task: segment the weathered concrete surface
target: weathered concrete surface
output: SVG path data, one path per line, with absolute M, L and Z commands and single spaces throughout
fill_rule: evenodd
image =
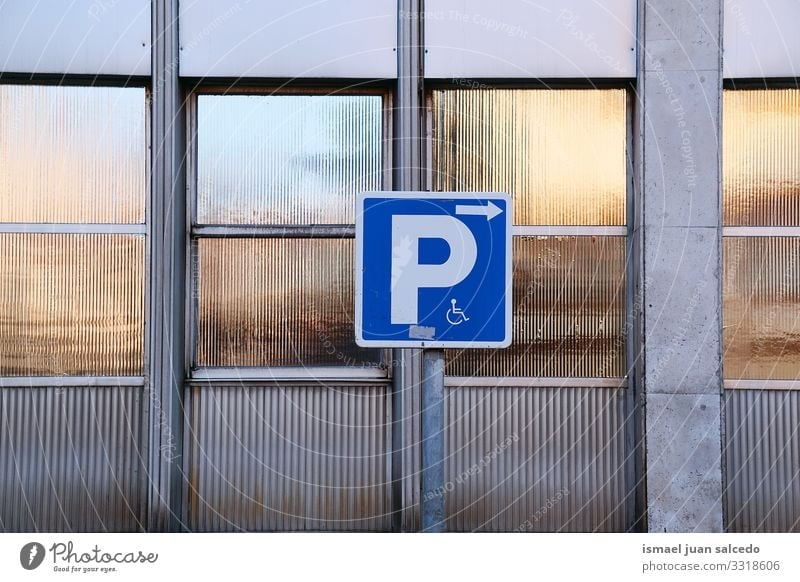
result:
M 721 52 L 720 48 L 722 0 L 644 0 L 640 6 L 644 45 L 640 47 L 639 93 L 643 114 L 638 124 L 641 142 L 640 187 L 636 242 L 640 245 L 644 278 L 642 321 L 644 421 L 647 527 L 650 532 L 722 532 L 721 423 L 721 382 L 720 203 L 721 196 L 719 155 L 721 86 Z
M 647 202 L 644 208 L 644 222 L 646 226 L 691 227 L 717 228 L 720 213 L 719 184 L 719 170 L 713 153 L 719 149 L 719 74 L 715 72 L 677 71 L 645 72 L 647 107 L 644 120 L 646 135 L 645 157 Z
M 719 329 L 720 312 L 719 291 L 720 269 L 719 243 L 716 229 L 698 228 L 665 228 L 649 227 L 645 238 L 648 284 L 645 288 L 646 340 L 645 376 L 647 393 L 703 393 L 720 394 L 719 356 L 721 347 Z
M 654 532 L 722 532 L 720 430 L 720 399 L 718 395 L 678 394 L 648 394 L 646 398 L 648 414 L 647 455 L 648 513 L 648 530 Z

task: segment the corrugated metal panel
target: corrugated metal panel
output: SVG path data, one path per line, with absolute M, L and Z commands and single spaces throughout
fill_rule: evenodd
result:
M 143 529 L 142 391 L 142 387 L 107 387 L 77 388 L 0 388 L 0 529 L 7 532 L 44 531 L 48 532 L 89 531 L 133 532 Z
M 573 532 L 588 531 L 617 532 L 626 530 L 625 435 L 625 390 L 593 388 L 455 387 L 446 391 L 446 426 L 445 507 L 448 531 L 474 531 Z
M 731 532 L 800 532 L 800 392 L 775 390 L 742 390 L 738 389 L 725 392 L 727 444 L 726 450 L 727 472 L 726 504 L 727 514 L 727 530 Z
M 387 530 L 391 528 L 389 470 L 389 391 L 387 386 L 307 386 L 193 387 L 187 390 L 187 471 L 189 483 L 187 502 L 187 525 L 193 531 Z

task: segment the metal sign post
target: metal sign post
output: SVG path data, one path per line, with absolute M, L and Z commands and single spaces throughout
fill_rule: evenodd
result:
M 366 192 L 360 195 L 357 202 L 355 288 L 355 332 L 357 344 L 363 347 L 423 348 L 422 411 L 422 531 L 444 531 L 444 497 L 448 489 L 444 481 L 444 348 L 506 348 L 511 342 L 511 286 L 512 282 L 511 201 L 509 195 L 497 193 Z
M 426 532 L 443 532 L 445 523 L 444 500 L 446 489 L 444 477 L 444 374 L 445 358 L 443 349 L 424 349 L 423 353 L 422 374 L 422 400 L 421 415 L 422 441 L 422 468 L 421 531 Z

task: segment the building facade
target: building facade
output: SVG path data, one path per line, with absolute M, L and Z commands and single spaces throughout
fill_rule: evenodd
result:
M 446 530 L 459 532 L 800 531 L 800 266 L 800 37 L 793 33 L 800 6 L 795 0 L 627 0 L 591 1 L 361 0 L 283 3 L 242 0 L 95 0 L 12 2 L 0 9 L 0 531 L 419 531 L 422 496 L 444 497 Z M 353 341 L 354 196 L 368 190 L 501 191 L 514 198 L 514 344 L 503 350 L 449 350 L 446 355 L 444 484 L 437 491 L 421 491 L 421 352 L 361 348 Z

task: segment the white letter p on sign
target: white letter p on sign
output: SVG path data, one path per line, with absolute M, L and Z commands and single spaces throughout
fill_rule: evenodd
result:
M 426 216 L 422 215 L 393 215 L 392 221 L 391 308 L 391 323 L 416 325 L 419 320 L 418 308 L 419 290 L 423 288 L 437 288 L 452 287 L 467 277 L 474 267 L 477 257 L 477 245 L 473 234 L 463 222 L 451 216 L 441 215 Z M 449 245 L 450 255 L 443 264 L 419 264 L 419 239 L 442 239 Z

